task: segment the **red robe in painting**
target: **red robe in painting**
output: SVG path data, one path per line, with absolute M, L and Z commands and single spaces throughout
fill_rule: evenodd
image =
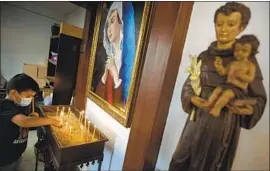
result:
M 99 96 L 105 100 L 109 103 L 115 106 L 118 104 L 122 104 L 123 103 L 122 100 L 121 95 L 122 97 L 122 85 L 115 89 L 114 87 L 113 80 L 112 76 L 109 73 L 106 81 L 105 84 L 100 80 L 97 86 L 96 93 Z

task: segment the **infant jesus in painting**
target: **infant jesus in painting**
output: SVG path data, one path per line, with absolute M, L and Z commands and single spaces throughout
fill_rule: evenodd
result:
M 240 91 L 239 90 L 245 93 L 247 92 L 248 86 L 255 78 L 256 67 L 253 63 L 249 61 L 248 57 L 255 55 L 258 51 L 259 42 L 257 38 L 253 35 L 244 35 L 236 41 L 234 48 L 234 56 L 236 60 L 230 63 L 224 68 L 221 57 L 216 57 L 214 65 L 219 75 L 223 76 L 227 76 L 227 84 L 215 88 L 215 89 L 208 99 L 208 100 L 203 99 L 199 97 L 196 97 L 192 99 L 193 104 L 200 108 L 210 109 L 210 114 L 216 117 L 219 117 L 221 109 L 226 106 L 229 107 L 229 103 L 236 97 L 235 93 Z M 247 103 L 251 105 L 257 104 L 255 100 L 250 99 L 250 100 L 243 101 L 239 105 Z

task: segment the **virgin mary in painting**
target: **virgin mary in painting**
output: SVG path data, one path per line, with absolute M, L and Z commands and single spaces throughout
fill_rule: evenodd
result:
M 106 54 L 106 62 L 102 64 L 104 68 L 104 70 L 96 88 L 95 93 L 114 106 L 120 108 L 124 108 L 128 97 L 132 74 L 136 51 L 135 36 L 134 9 L 131 2 L 113 2 L 107 14 L 103 32 L 103 46 L 105 50 Z

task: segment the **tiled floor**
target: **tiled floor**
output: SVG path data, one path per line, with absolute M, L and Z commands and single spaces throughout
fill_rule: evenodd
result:
M 35 169 L 35 158 L 34 149 L 34 145 L 37 141 L 37 134 L 35 130 L 33 130 L 29 132 L 28 143 L 26 151 L 23 154 L 20 163 L 19 167 L 19 171 L 34 171 Z M 38 165 L 38 171 L 43 171 L 44 169 L 44 164 L 41 162 L 39 162 Z

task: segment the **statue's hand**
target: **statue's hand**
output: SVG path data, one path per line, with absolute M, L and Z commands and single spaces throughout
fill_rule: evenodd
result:
M 191 102 L 194 104 L 195 103 L 197 98 L 199 97 L 195 96 L 192 96 L 191 98 Z
M 197 96 L 192 96 L 191 99 L 192 104 L 199 108 L 206 109 L 210 106 L 210 103 L 208 101 Z
M 215 68 L 218 69 L 222 67 L 223 67 L 223 65 L 221 57 L 217 56 L 215 59 L 214 64 Z
M 253 115 L 254 111 L 253 107 L 249 104 L 244 104 L 243 106 L 233 105 L 227 105 L 228 109 L 232 112 L 230 113 L 241 115 Z
M 254 105 L 257 103 L 257 100 L 253 98 L 249 98 L 245 99 L 236 99 L 229 103 L 232 105 L 235 106 L 244 106 L 245 104 Z

